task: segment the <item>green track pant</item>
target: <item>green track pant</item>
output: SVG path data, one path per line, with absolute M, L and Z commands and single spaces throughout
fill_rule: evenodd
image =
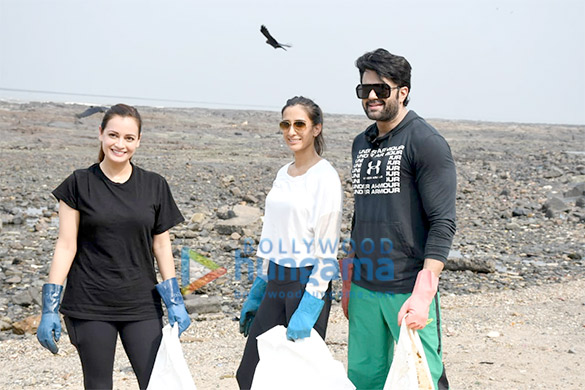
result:
M 398 313 L 402 305 L 411 294 L 399 294 L 381 293 L 365 289 L 352 283 L 349 305 L 348 376 L 358 390 L 374 390 L 383 389 L 392 361 L 394 349 L 394 344 L 398 339 L 400 328 L 398 324 Z M 436 389 L 441 390 L 449 388 L 442 361 L 442 352 L 440 322 L 439 295 L 438 292 L 429 309 L 429 319 L 433 320 L 423 329 L 418 331 Z

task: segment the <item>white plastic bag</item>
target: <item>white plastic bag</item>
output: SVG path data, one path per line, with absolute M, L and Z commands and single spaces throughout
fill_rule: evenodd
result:
M 301 389 L 312 390 L 353 390 L 356 388 L 347 377 L 343 364 L 333 358 L 325 343 L 316 331 L 312 328 L 310 337 L 293 342 L 287 339 L 285 326 L 278 325 L 257 337 L 260 360 L 256 368 L 251 388 L 253 390 L 297 390 Z
M 196 390 L 196 388 L 182 351 L 178 334 L 178 322 L 172 328 L 168 323 L 162 330 L 163 335 L 157 355 L 147 390 Z
M 403 319 L 400 331 L 398 343 L 395 346 L 395 351 L 390 371 L 384 386 L 384 390 L 435 390 L 434 384 L 432 378 L 421 341 L 417 332 L 408 328 L 404 319 Z

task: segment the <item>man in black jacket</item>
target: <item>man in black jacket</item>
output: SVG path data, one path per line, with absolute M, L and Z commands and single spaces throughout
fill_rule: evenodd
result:
M 411 66 L 404 57 L 393 55 L 382 48 L 362 55 L 356 62 L 361 81 L 356 90 L 368 118 L 376 121 L 354 139 L 352 150 L 352 178 L 355 204 L 351 243 L 353 263 L 349 268 L 352 284 L 345 283 L 344 309 L 349 318 L 348 369 L 349 376 L 358 389 L 382 389 L 392 361 L 394 342 L 398 339 L 400 323 L 404 320 L 409 328 L 418 330 L 436 389 L 448 389 L 448 383 L 442 361 L 438 279 L 446 261 L 455 231 L 455 209 L 456 175 L 455 166 L 448 143 L 435 129 L 415 113 L 406 109 L 409 99 Z

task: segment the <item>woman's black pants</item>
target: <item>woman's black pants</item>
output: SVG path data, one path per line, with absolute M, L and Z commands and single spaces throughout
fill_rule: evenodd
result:
M 118 334 L 138 381 L 140 389 L 146 389 L 150 378 L 156 356 L 162 337 L 162 318 L 138 321 L 101 321 L 76 319 L 66 316 L 65 321 L 71 342 L 77 348 L 80 358 L 83 372 L 85 389 L 113 389 L 113 371 L 115 352 Z
M 240 365 L 237 371 L 236 376 L 240 389 L 250 389 L 257 364 L 259 360 L 256 337 L 278 325 L 288 326 L 289 320 L 298 306 L 305 290 L 306 281 L 312 267 L 302 268 L 292 268 L 280 266 L 270 261 L 269 270 L 269 279 L 264 297 L 252 323 Z M 331 306 L 331 282 L 324 298 L 325 303 L 320 315 L 315 323 L 314 328 L 323 339 L 325 339 L 327 324 Z

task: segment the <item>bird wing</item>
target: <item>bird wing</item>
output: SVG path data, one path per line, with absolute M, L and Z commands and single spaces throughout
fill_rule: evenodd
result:
M 99 112 L 104 112 L 108 110 L 108 108 L 107 107 L 99 106 L 92 106 L 81 113 L 76 115 L 77 118 L 82 118 L 87 117 Z
M 267 43 L 275 47 L 280 45 L 276 40 L 276 39 L 272 37 L 267 28 L 263 25 L 262 25 L 260 30 L 263 35 L 267 38 Z

